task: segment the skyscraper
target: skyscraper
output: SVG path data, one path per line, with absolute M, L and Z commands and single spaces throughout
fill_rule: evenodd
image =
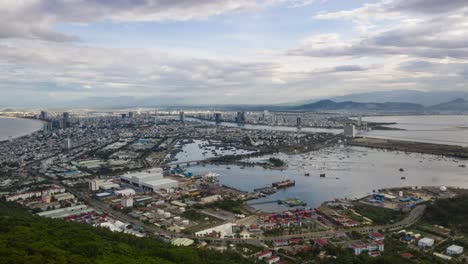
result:
M 70 137 L 69 139 L 68 137 L 65 141 L 64 145 L 64 149 L 68 151 L 72 148 L 72 145 Z
M 221 121 L 221 113 L 215 113 L 215 121 L 216 123 L 220 123 Z
M 41 111 L 39 119 L 40 118 L 42 120 L 46 120 L 48 117 L 48 115 L 46 111 Z
M 302 122 L 301 117 L 297 117 L 296 124 L 299 129 L 302 125 Z
M 243 111 L 239 111 L 241 112 L 237 112 L 236 122 L 240 124 L 241 124 L 245 123 L 246 119 L 245 116 L 245 112 Z
M 134 117 L 134 113 L 133 112 L 129 112 L 128 115 L 129 118 L 133 118 Z
M 68 112 L 64 112 L 63 114 L 62 123 L 62 128 L 66 128 L 70 127 L 70 116 Z
M 179 113 L 179 121 L 182 123 L 184 123 L 184 112 L 182 111 L 180 112 Z

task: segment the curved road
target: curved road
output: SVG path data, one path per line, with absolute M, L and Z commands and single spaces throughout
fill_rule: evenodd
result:
M 276 236 L 272 237 L 263 237 L 251 239 L 229 238 L 199 237 L 194 235 L 190 235 L 172 232 L 158 228 L 155 226 L 145 224 L 137 219 L 133 218 L 128 215 L 113 209 L 104 203 L 93 199 L 88 202 L 90 206 L 108 214 L 122 221 L 132 223 L 133 225 L 142 226 L 148 231 L 152 232 L 154 234 L 164 235 L 172 238 L 179 237 L 215 241 L 222 241 L 232 243 L 248 243 L 260 245 L 265 241 L 271 241 L 283 239 L 297 238 L 310 239 L 314 239 L 326 237 L 331 237 L 339 233 L 355 231 L 361 233 L 368 233 L 377 232 L 380 230 L 395 230 L 407 227 L 413 224 L 423 215 L 426 205 L 417 205 L 414 209 L 410 211 L 409 215 L 402 220 L 396 223 L 387 225 L 374 226 L 351 228 L 342 228 L 331 230 L 298 234 Z

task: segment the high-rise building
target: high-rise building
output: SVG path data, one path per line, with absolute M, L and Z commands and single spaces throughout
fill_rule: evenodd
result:
M 62 128 L 66 128 L 70 127 L 70 116 L 68 112 L 64 112 L 63 114 L 62 123 Z
M 41 111 L 39 119 L 40 118 L 42 120 L 47 120 L 48 116 L 48 113 L 45 111 Z
M 267 121 L 267 119 L 269 115 L 269 111 L 268 110 L 264 110 L 264 112 L 262 114 L 262 121 Z
M 359 116 L 357 122 L 357 126 L 360 127 L 362 126 L 362 116 Z
M 221 123 L 221 113 L 215 113 L 215 122 L 217 123 Z
M 99 189 L 99 181 L 95 179 L 93 181 L 92 179 L 89 183 L 89 187 L 90 191 L 98 191 Z
M 128 115 L 129 118 L 133 118 L 134 117 L 134 113 L 133 112 L 129 112 Z
M 297 117 L 296 124 L 299 129 L 302 125 L 302 122 L 301 117 Z
M 121 118 L 124 119 L 128 116 L 125 114 L 121 114 Z
M 48 132 L 52 130 L 52 122 L 45 122 L 43 125 L 43 131 L 47 133 Z
M 64 145 L 64 149 L 68 151 L 69 150 L 73 147 L 72 146 L 71 139 L 69 138 L 68 137 L 65 141 Z
M 344 127 L 344 133 L 345 137 L 354 138 L 356 134 L 355 133 L 355 126 L 352 124 L 345 124 Z
M 183 111 L 179 112 L 179 121 L 182 123 L 184 123 L 184 115 L 185 115 Z
M 246 120 L 245 113 L 244 111 L 239 111 L 241 112 L 237 112 L 236 122 L 241 124 L 245 123 Z

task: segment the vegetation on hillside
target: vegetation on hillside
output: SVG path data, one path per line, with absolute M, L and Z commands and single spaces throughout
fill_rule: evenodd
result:
M 212 264 L 225 263 L 230 264 L 250 262 L 238 254 L 231 251 L 221 253 L 212 250 L 198 249 L 190 247 L 186 248 L 179 248 L 153 238 L 140 238 L 120 233 L 115 233 L 103 228 L 95 228 L 90 225 L 66 222 L 61 220 L 47 219 L 32 215 L 13 204 L 0 202 L 0 263 L 26 263 L 30 264 L 39 263 L 110 263 L 114 264 L 123 263 L 148 263 L 169 264 L 174 263 L 199 264 L 203 263 Z
M 451 229 L 464 235 L 468 235 L 468 211 L 467 207 L 468 203 L 468 194 L 464 194 L 459 196 L 455 198 L 445 199 L 438 199 L 433 204 L 429 204 L 424 215 L 423 221 L 435 225 L 440 225 Z
M 405 214 L 401 212 L 390 209 L 368 205 L 358 204 L 353 208 L 356 212 L 369 218 L 375 222 L 373 223 L 380 224 L 387 224 L 396 222 L 403 219 L 405 216 Z

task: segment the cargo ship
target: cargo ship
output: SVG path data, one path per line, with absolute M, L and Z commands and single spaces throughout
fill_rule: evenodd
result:
M 295 181 L 289 180 L 290 179 L 281 181 L 277 182 L 273 182 L 272 184 L 272 187 L 279 188 L 277 189 L 282 188 L 287 188 L 293 186 L 295 186 Z

